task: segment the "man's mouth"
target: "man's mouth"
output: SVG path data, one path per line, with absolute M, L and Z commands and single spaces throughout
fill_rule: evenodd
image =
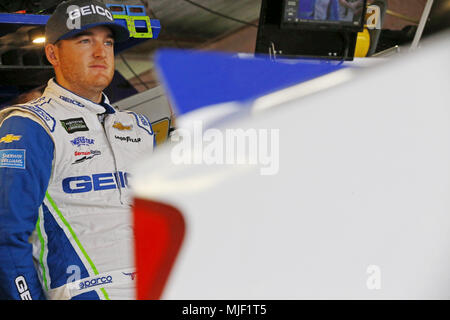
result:
M 93 65 L 89 66 L 90 68 L 101 69 L 107 69 L 107 66 L 105 65 L 95 64 L 97 65 Z

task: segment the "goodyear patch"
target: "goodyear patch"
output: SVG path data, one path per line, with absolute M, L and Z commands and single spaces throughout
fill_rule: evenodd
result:
M 27 150 L 21 149 L 7 149 L 5 150 L 0 150 L 0 168 L 7 168 L 26 169 L 25 155 L 26 151 Z
M 7 134 L 7 135 L 1 138 L 0 139 L 0 143 L 12 143 L 14 141 L 19 141 L 21 138 L 21 136 L 17 136 L 12 134 Z
M 89 129 L 86 124 L 83 118 L 73 118 L 69 119 L 61 120 L 60 121 L 65 130 L 70 134 L 80 131 L 89 131 Z

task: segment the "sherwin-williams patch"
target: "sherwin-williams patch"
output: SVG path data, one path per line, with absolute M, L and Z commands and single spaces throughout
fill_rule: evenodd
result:
M 0 168 L 8 168 L 25 169 L 26 167 L 25 156 L 26 150 L 24 149 L 7 149 L 5 150 L 0 150 Z
M 80 131 L 89 131 L 89 129 L 86 124 L 83 118 L 70 118 L 72 119 L 68 119 L 62 120 L 60 121 L 65 130 L 70 134 Z

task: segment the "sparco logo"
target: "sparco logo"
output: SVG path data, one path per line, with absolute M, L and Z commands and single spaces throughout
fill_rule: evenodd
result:
M 83 108 L 85 107 L 85 105 L 77 101 L 67 97 L 61 95 L 59 98 L 62 100 L 75 105 Z
M 79 287 L 80 290 L 100 285 L 111 283 L 113 282 L 112 280 L 112 276 L 105 276 L 107 277 L 103 277 L 95 278 L 93 279 L 80 282 Z

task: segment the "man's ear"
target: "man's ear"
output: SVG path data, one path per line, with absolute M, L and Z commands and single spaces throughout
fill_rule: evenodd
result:
M 54 67 L 58 65 L 59 65 L 59 61 L 58 48 L 56 45 L 52 44 L 47 44 L 45 47 L 45 51 L 47 59 L 53 66 Z

